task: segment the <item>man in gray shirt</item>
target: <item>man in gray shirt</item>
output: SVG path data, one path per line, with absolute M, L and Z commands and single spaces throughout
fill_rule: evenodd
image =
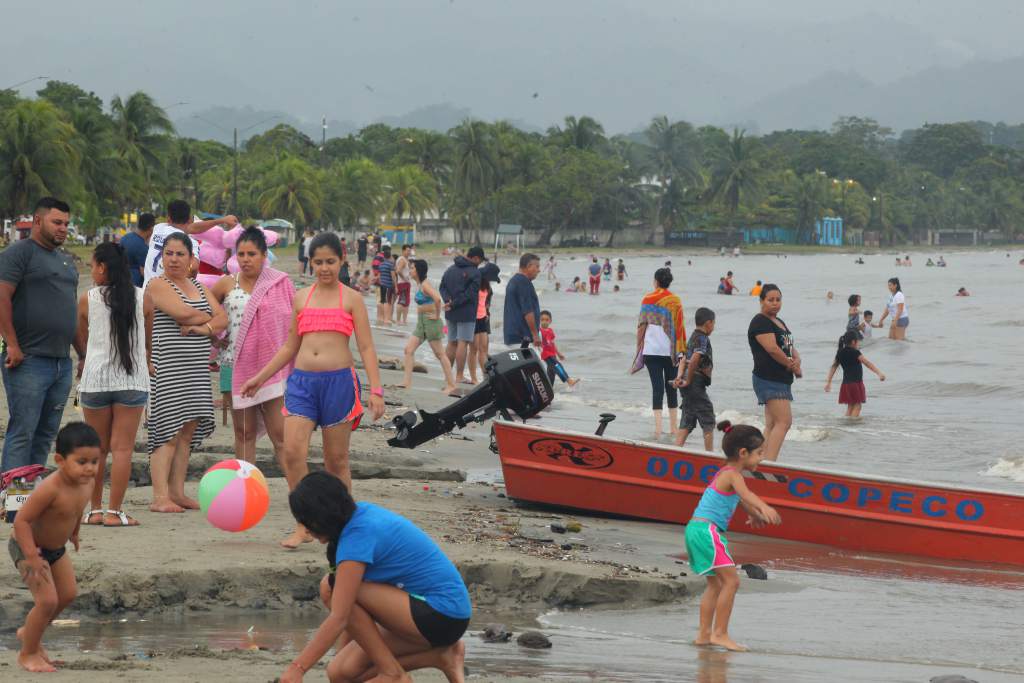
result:
M 78 272 L 71 256 L 61 248 L 67 237 L 70 218 L 70 207 L 59 199 L 44 197 L 36 203 L 30 238 L 15 242 L 0 254 L 0 334 L 3 338 L 2 375 L 7 397 L 9 415 L 0 471 L 33 464 L 45 465 L 54 439 L 58 431 L 72 381 L 70 346 L 75 343 L 79 358 L 85 358 L 84 342 L 76 340 Z

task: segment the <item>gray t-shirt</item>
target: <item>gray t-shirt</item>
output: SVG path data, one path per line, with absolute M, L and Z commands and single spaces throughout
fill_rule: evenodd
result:
M 71 256 L 61 248 L 50 252 L 32 239 L 22 239 L 0 253 L 0 280 L 16 287 L 12 298 L 13 324 L 22 352 L 26 355 L 59 358 L 68 358 L 77 323 L 77 298 L 78 272 Z

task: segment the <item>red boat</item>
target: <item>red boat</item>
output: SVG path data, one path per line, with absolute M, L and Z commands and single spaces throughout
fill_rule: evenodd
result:
M 746 525 L 747 515 L 739 506 L 731 526 L 734 531 L 826 545 L 858 551 L 906 554 L 978 562 L 1024 565 L 1024 495 L 831 471 L 763 461 L 756 472 L 747 474 L 750 488 L 779 511 L 784 523 L 756 530 Z M 513 499 L 682 524 L 687 522 L 706 486 L 725 460 L 721 455 L 669 446 L 555 430 L 495 419 L 494 433 L 508 496 Z

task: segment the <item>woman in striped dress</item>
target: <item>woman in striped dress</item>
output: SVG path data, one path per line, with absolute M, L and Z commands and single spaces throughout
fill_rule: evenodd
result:
M 222 307 L 204 286 L 190 276 L 194 244 L 185 233 L 174 233 L 165 238 L 162 255 L 164 274 L 150 281 L 146 289 L 155 307 L 152 332 L 155 373 L 151 383 L 150 409 L 147 422 L 153 496 L 150 509 L 155 512 L 182 512 L 186 509 L 199 509 L 199 503 L 185 495 L 184 484 L 191 451 L 213 432 L 215 425 L 213 401 L 208 365 L 212 339 L 227 327 L 227 317 Z

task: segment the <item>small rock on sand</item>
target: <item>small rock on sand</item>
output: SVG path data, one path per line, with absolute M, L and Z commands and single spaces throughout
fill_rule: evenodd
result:
M 491 643 L 502 643 L 510 641 L 513 635 L 504 624 L 488 624 L 481 634 L 481 638 L 486 642 Z
M 544 649 L 551 648 L 552 644 L 549 638 L 540 632 L 534 631 L 528 631 L 523 633 L 517 638 L 517 642 L 520 646 L 533 649 Z

